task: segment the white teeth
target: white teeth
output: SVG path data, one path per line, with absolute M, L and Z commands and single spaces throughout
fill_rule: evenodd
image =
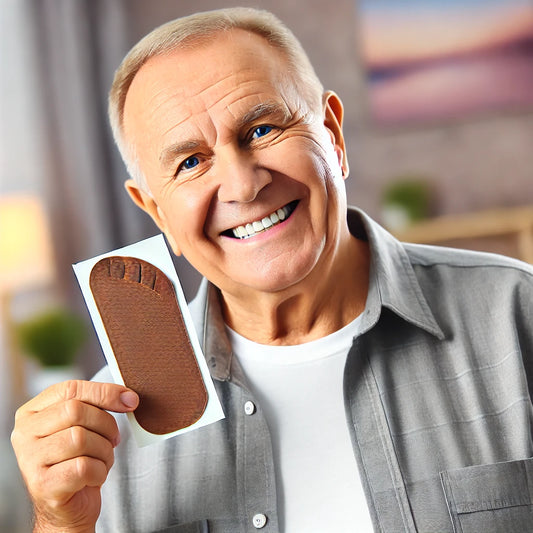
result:
M 251 223 L 237 227 L 232 230 L 233 234 L 236 238 L 243 239 L 261 232 L 279 223 L 284 220 L 290 215 L 293 210 L 286 206 L 279 209 L 270 215 L 259 221 L 255 221 Z
M 270 218 L 271 217 L 266 217 L 262 219 L 261 222 L 264 228 L 266 229 L 272 226 L 273 224 Z
M 241 226 L 234 230 L 235 233 L 235 231 L 238 232 L 234 235 L 240 238 L 243 238 L 249 235 L 245 227 Z

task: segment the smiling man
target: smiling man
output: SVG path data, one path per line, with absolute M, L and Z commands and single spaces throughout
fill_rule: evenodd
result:
M 188 49 L 179 49 L 147 60 L 132 81 L 124 101 L 122 134 L 137 159 L 139 172 L 145 177 L 145 187 L 131 180 L 126 184 L 134 201 L 154 218 L 177 254 L 183 253 L 200 272 L 221 290 L 226 323 L 244 336 L 266 344 L 295 344 L 322 337 L 346 325 L 362 311 L 366 297 L 367 269 L 367 246 L 349 234 L 343 178 L 348 174 L 341 128 L 342 106 L 335 93 L 318 94 L 308 102 L 302 98 L 294 79 L 287 75 L 291 67 L 281 51 L 265 43 L 264 37 L 236 28 Z
M 381 532 L 526 531 L 533 527 L 530 479 L 533 474 L 530 393 L 533 299 L 531 267 L 505 258 L 399 243 L 361 211 L 347 207 L 344 182 L 349 172 L 342 128 L 343 108 L 337 94 L 324 91 L 298 41 L 273 15 L 262 11 L 238 8 L 198 14 L 160 26 L 131 50 L 117 71 L 110 96 L 110 115 L 115 137 L 132 177 L 125 186 L 136 204 L 151 215 L 177 254 L 182 254 L 206 277 L 191 308 L 226 419 L 154 446 L 139 449 L 131 440 L 123 414 L 138 404 L 134 392 L 111 383 L 107 368 L 92 382 L 70 382 L 52 387 L 19 409 L 12 441 L 35 508 L 36 531 L 106 531 L 121 532 L 190 531 Z

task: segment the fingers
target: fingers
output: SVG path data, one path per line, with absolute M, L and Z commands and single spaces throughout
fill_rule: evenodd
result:
M 112 462 L 109 458 L 112 448 L 121 441 L 115 418 L 103 409 L 131 410 L 138 400 L 137 395 L 120 385 L 75 381 L 69 381 L 51 387 L 17 410 L 15 425 L 11 438 L 13 446 L 21 463 L 36 466 L 46 466 L 64 461 L 75 456 L 88 455 L 102 460 L 110 466 Z M 85 449 L 86 443 L 93 444 L 96 440 L 100 440 L 100 449 L 96 451 L 92 448 Z M 120 398 L 131 394 L 130 406 L 126 406 Z M 107 443 L 108 451 L 100 453 L 104 447 L 102 441 Z M 71 451 L 76 447 L 76 452 Z
M 51 387 L 21 407 L 15 415 L 15 427 L 11 437 L 15 449 L 27 449 L 29 441 L 34 441 L 72 427 L 80 427 L 98 434 L 107 439 L 113 446 L 117 445 L 120 439 L 117 425 L 113 417 L 103 409 L 128 411 L 133 409 L 138 403 L 138 397 L 134 392 L 120 385 L 89 382 L 83 381 L 68 381 Z M 125 398 L 130 405 L 123 403 Z
M 42 443 L 39 461 L 42 466 L 50 466 L 71 460 L 77 457 L 84 457 L 97 459 L 105 465 L 106 471 L 109 471 L 114 462 L 113 445 L 108 439 L 95 432 L 89 431 L 82 427 L 78 426 L 74 426 L 63 430 L 46 437 Z
M 87 457 L 75 457 L 68 461 L 56 464 L 52 466 L 48 469 L 47 476 L 53 479 L 63 479 L 63 485 L 58 485 L 54 483 L 55 491 L 48 496 L 60 501 L 69 498 L 72 494 L 80 491 L 86 487 L 101 487 L 107 478 L 108 470 L 103 462 L 93 458 Z
M 107 478 L 108 471 L 103 462 L 93 458 L 87 457 L 76 457 L 68 461 L 54 465 L 50 468 L 48 474 L 52 477 L 64 479 L 65 483 L 69 490 L 64 493 L 66 494 L 79 491 L 86 487 L 101 487 Z M 62 493 L 58 492 L 55 497 L 60 497 Z
M 82 402 L 78 400 L 67 400 L 67 401 L 53 405 L 40 412 L 32 413 L 31 422 L 34 428 L 33 434 L 37 438 L 42 438 L 65 429 L 76 426 L 83 427 L 91 431 L 98 433 L 116 445 L 118 442 L 118 428 L 114 417 L 110 414 L 96 407 Z M 19 416 L 19 422 L 23 423 L 23 421 Z
M 106 383 L 101 383 L 78 380 L 73 380 L 53 385 L 21 407 L 17 412 L 16 417 L 29 412 L 37 412 L 47 408 L 54 404 L 70 400 L 77 400 L 105 410 L 117 412 L 124 412 L 133 411 L 138 405 L 138 396 L 131 390 L 121 385 Z
M 33 497 L 37 499 L 58 500 L 60 504 L 66 499 L 85 487 L 100 487 L 104 482 L 114 462 L 113 445 L 108 440 L 97 433 L 88 431 L 81 427 L 72 427 L 38 440 L 37 444 L 31 448 L 31 457 L 26 457 L 26 453 L 19 454 L 19 460 L 28 466 L 31 460 L 32 467 L 25 469 L 27 485 Z
M 30 492 L 35 503 L 47 501 L 49 505 L 58 509 L 73 499 L 73 495 L 83 491 L 88 487 L 99 488 L 104 484 L 108 474 L 108 470 L 102 461 L 89 457 L 76 457 L 69 460 L 42 469 L 37 479 L 29 484 Z
M 100 492 L 99 487 L 103 484 L 114 461 L 113 450 L 120 440 L 118 426 L 113 416 L 108 411 L 125 412 L 132 411 L 137 407 L 138 397 L 134 392 L 120 385 L 82 381 L 69 381 L 52 386 L 17 410 L 11 440 L 23 476 L 34 504 L 36 520 L 41 523 L 65 525 L 79 522 L 88 525 L 87 530 L 91 529 L 99 513 Z

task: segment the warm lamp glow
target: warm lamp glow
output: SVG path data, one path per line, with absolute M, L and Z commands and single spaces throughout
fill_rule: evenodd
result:
M 22 289 L 26 289 L 47 284 L 53 280 L 54 270 L 53 265 L 50 234 L 47 222 L 41 202 L 38 198 L 28 195 L 0 196 L 0 292 L 12 292 Z

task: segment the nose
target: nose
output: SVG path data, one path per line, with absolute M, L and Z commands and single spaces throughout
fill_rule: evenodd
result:
M 251 153 L 245 150 L 239 148 L 227 147 L 223 152 L 218 154 L 216 164 L 219 182 L 218 193 L 218 200 L 221 202 L 231 202 L 248 203 L 254 201 L 257 197 L 260 191 L 273 181 L 270 172 L 265 168 L 261 167 L 256 157 Z

